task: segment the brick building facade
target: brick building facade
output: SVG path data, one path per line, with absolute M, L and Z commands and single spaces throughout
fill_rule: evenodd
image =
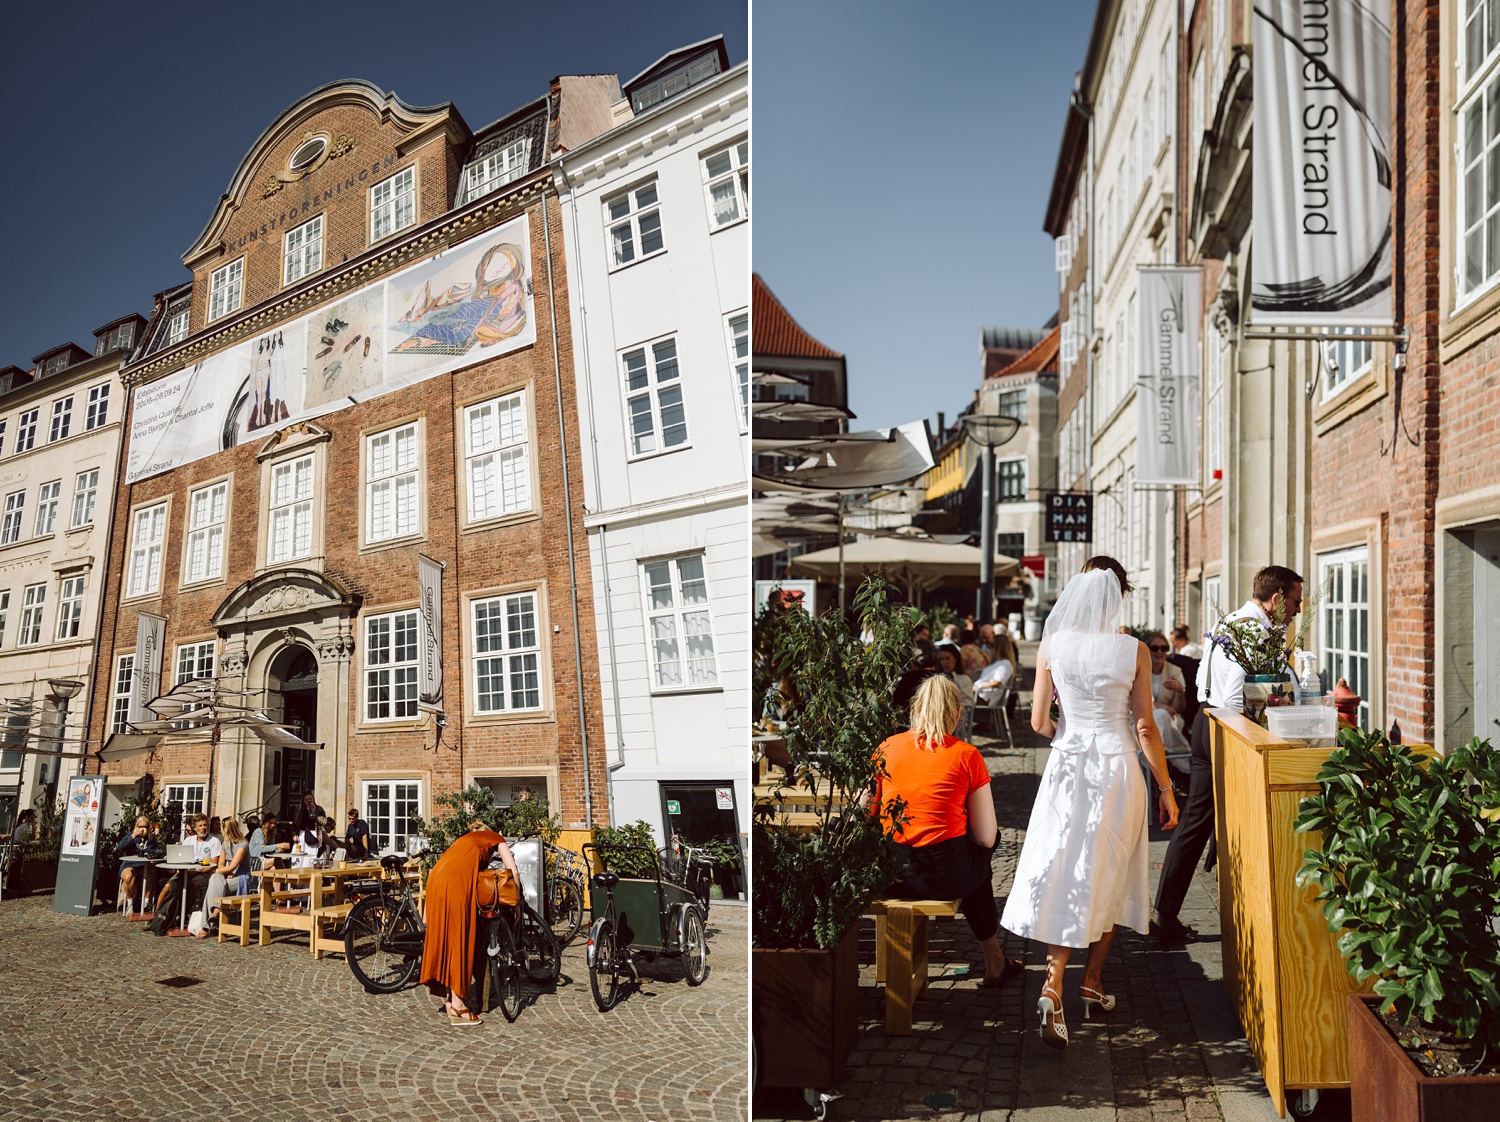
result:
M 207 747 L 170 745 L 107 765 L 112 787 L 150 774 L 188 804 L 221 814 L 292 806 L 304 789 L 339 818 L 357 804 L 384 845 L 403 844 L 411 814 L 432 815 L 435 795 L 475 781 L 491 785 L 502 803 L 527 793 L 544 795 L 569 828 L 608 820 L 593 608 L 588 572 L 563 230 L 547 159 L 606 130 L 620 89 L 614 76 L 560 77 L 544 95 L 476 133 L 451 104 L 417 109 L 363 81 L 322 86 L 286 110 L 251 147 L 200 239 L 183 255 L 193 282 L 159 298 L 148 344 L 121 372 L 132 401 L 111 553 L 123 561 L 108 574 L 90 736 L 100 740 L 125 729 L 135 664 L 138 614 L 166 616 L 159 693 L 184 678 L 213 677 L 226 699 L 257 706 L 323 747 L 314 753 L 269 747 L 227 731 L 210 775 Z M 442 699 L 431 706 L 417 699 L 418 554 L 441 563 Z

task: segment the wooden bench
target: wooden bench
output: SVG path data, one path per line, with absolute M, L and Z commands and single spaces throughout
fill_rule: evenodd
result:
M 219 909 L 217 943 L 223 943 L 232 938 L 237 938 L 241 946 L 248 946 L 250 941 L 251 909 L 259 903 L 260 898 L 259 893 L 225 897 L 220 898 L 217 905 Z M 230 918 L 236 914 L 238 918 Z
M 875 918 L 876 956 L 876 980 L 885 986 L 885 1030 L 887 1035 L 911 1035 L 913 1003 L 925 992 L 928 979 L 928 921 L 930 917 L 954 917 L 958 914 L 959 900 L 910 900 L 890 898 L 872 900 L 865 914 Z

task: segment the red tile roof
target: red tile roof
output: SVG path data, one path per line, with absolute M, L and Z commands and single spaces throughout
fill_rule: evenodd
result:
M 991 375 L 992 379 L 1018 374 L 1041 372 L 1057 372 L 1060 341 L 1060 327 L 1054 327 L 1042 340 L 1010 364 Z
M 752 344 L 755 355 L 840 359 L 844 356 L 821 343 L 802 328 L 793 318 L 758 274 L 753 274 Z

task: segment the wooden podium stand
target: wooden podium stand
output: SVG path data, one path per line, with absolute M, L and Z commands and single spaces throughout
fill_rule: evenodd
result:
M 1333 748 L 1281 740 L 1237 712 L 1211 708 L 1209 725 L 1214 773 L 1224 980 L 1279 1115 L 1285 1117 L 1285 1095 L 1292 1090 L 1348 1087 L 1346 994 L 1361 991 L 1347 972 L 1312 888 L 1298 888 L 1295 879 L 1304 851 L 1320 846 L 1320 834 L 1295 832 L 1301 799 L 1318 790 L 1315 778 Z

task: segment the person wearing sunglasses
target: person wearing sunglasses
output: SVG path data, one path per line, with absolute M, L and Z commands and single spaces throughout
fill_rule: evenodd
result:
M 1188 749 L 1189 743 L 1184 735 L 1184 716 L 1187 705 L 1186 681 L 1181 669 L 1166 660 L 1172 648 L 1165 636 L 1159 631 L 1148 632 L 1146 642 L 1151 664 L 1151 689 L 1155 717 L 1164 745 L 1168 751 Z

